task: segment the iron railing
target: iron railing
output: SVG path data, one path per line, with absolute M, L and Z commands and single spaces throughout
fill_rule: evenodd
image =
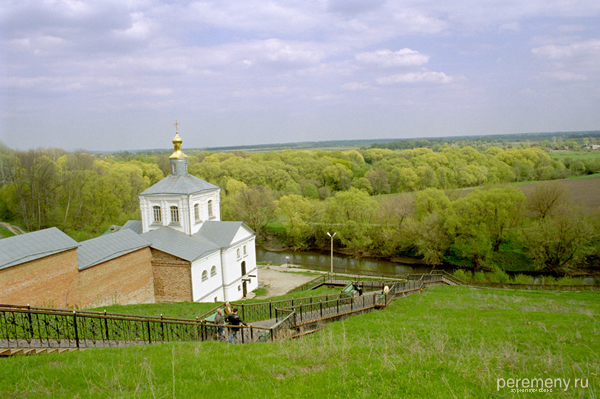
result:
M 217 325 L 204 319 L 215 311 L 220 305 L 195 320 L 131 315 L 83 310 L 72 310 L 0 304 L 0 348 L 58 348 L 113 347 L 173 341 L 227 340 L 234 343 L 264 342 L 288 339 L 293 328 L 320 320 L 325 320 L 378 307 L 385 307 L 396 298 L 421 291 L 425 285 L 444 283 L 445 275 L 430 275 L 411 275 L 407 282 L 395 281 L 371 281 L 359 283 L 366 292 L 361 296 L 343 297 L 339 294 L 299 298 L 250 304 L 231 304 L 241 309 L 241 316 L 248 323 L 261 320 L 275 319 L 271 326 L 243 326 Z

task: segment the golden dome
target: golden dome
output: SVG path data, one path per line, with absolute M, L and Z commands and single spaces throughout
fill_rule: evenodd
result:
M 178 132 L 176 129 L 176 134 L 172 141 L 174 145 L 174 150 L 173 154 L 168 158 L 173 159 L 180 159 L 187 158 L 187 154 L 186 156 L 181 150 L 182 140 L 180 136 L 179 137 Z M 174 124 L 177 126 L 178 124 L 179 123 Z

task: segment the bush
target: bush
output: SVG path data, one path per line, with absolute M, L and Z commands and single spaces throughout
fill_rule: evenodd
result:
M 541 286 L 542 285 L 550 285 L 555 284 L 556 279 L 554 277 L 550 276 L 540 276 L 539 278 Z
M 555 282 L 556 285 L 583 285 L 582 279 L 581 278 L 569 277 L 564 277 L 557 279 Z
M 484 282 L 486 281 L 486 277 L 485 273 L 481 271 L 476 271 L 473 276 L 473 280 L 477 282 Z
M 459 279 L 463 280 L 467 282 L 471 280 L 471 273 L 472 272 L 461 269 L 458 269 L 453 271 L 453 276 Z
M 488 281 L 494 283 L 509 283 L 510 281 L 510 277 L 503 271 L 499 269 L 496 269 L 496 270 L 490 273 L 486 273 L 485 275 Z
M 521 274 L 519 274 L 514 277 L 514 283 L 519 284 L 534 284 L 534 279 L 533 277 Z

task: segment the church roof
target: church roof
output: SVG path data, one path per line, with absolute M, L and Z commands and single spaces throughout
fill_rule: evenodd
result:
M 241 228 L 244 227 L 252 234 L 254 232 L 241 221 L 205 221 L 199 231 L 192 236 L 204 237 L 215 243 L 222 248 L 228 247 L 233 244 L 234 239 Z
M 179 231 L 163 226 L 164 227 L 141 234 L 141 237 L 151 242 L 151 247 L 164 252 L 178 257 L 191 262 L 214 251 L 220 250 L 219 246 L 203 237 L 191 236 Z
M 6 268 L 45 257 L 72 249 L 77 248 L 80 244 L 58 229 L 54 227 L 52 228 L 6 238 L 0 240 L 0 269 Z
M 117 232 L 101 236 L 96 238 L 81 242 L 81 246 L 77 250 L 79 269 L 82 270 L 138 250 L 142 248 L 150 246 L 150 243 L 128 228 Z
M 219 187 L 205 181 L 195 176 L 189 174 L 177 176 L 175 175 L 169 175 L 140 194 L 140 196 L 149 195 L 172 194 L 192 194 L 207 191 L 219 190 Z
M 142 222 L 139 220 L 128 220 L 122 227 L 121 229 L 129 229 L 133 231 L 138 234 L 142 234 L 143 230 Z

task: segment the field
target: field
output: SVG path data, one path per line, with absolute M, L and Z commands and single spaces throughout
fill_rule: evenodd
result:
M 97 349 L 76 353 L 0 358 L 0 398 L 115 398 L 128 397 L 151 398 L 182 398 L 236 396 L 259 398 L 365 398 L 380 397 L 399 398 L 568 397 L 597 397 L 600 393 L 600 330 L 597 320 L 600 314 L 600 292 L 541 292 L 494 290 L 477 290 L 461 287 L 439 286 L 395 302 L 388 308 L 327 325 L 323 331 L 300 339 L 281 343 L 231 345 L 215 342 L 153 345 L 118 349 Z M 510 385 L 517 379 L 532 381 L 542 379 L 552 392 L 512 393 Z M 580 386 L 575 388 L 575 378 Z
M 586 151 L 551 151 L 550 154 L 551 157 L 556 159 L 563 160 L 566 158 L 569 158 L 574 161 L 585 161 L 592 160 L 600 158 L 600 151 L 596 150 L 590 150 Z
M 592 209 L 595 208 L 600 208 L 600 175 L 594 175 L 585 177 L 565 179 L 555 181 L 557 182 L 566 188 L 567 192 L 570 193 L 570 197 L 573 203 L 587 206 Z M 519 185 L 519 188 L 527 195 L 532 192 L 536 184 L 543 184 L 540 182 L 534 182 L 536 183 L 531 183 Z

